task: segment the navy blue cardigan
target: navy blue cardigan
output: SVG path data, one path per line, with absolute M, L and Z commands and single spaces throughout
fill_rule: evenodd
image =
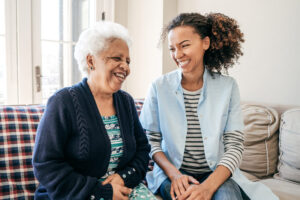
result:
M 34 173 L 40 184 L 35 197 L 43 199 L 50 197 L 52 199 L 86 199 L 92 197 L 92 199 L 112 199 L 112 188 L 111 184 L 103 185 L 97 180 L 106 173 L 110 159 L 111 151 L 110 141 L 99 112 L 95 101 L 87 83 L 87 79 L 83 79 L 83 81 L 71 87 L 62 89 L 54 94 L 48 101 L 47 106 L 38 127 L 33 158 Z M 127 187 L 133 188 L 144 178 L 149 160 L 149 156 L 150 146 L 139 121 L 133 99 L 128 93 L 120 90 L 113 94 L 113 100 L 120 126 L 121 135 L 123 139 L 124 151 L 118 166 L 117 172 L 123 179 Z

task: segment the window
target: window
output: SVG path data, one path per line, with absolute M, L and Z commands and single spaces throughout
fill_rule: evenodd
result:
M 6 96 L 6 57 L 6 53 L 5 48 L 6 50 L 5 43 L 5 13 L 4 15 L 5 7 L 4 0 L 0 0 L 0 104 L 2 104 L 5 102 Z
M 0 0 L 0 104 L 37 104 L 46 102 L 49 97 L 57 90 L 63 87 L 69 86 L 81 80 L 81 76 L 76 62 L 73 57 L 74 47 L 79 36 L 82 31 L 92 25 L 95 21 L 100 20 L 104 11 L 111 16 L 113 1 L 109 0 Z M 112 17 L 108 18 L 112 21 Z
M 42 77 L 41 85 L 42 91 L 42 96 L 43 102 L 47 101 L 48 97 L 60 88 L 71 85 L 81 80 L 81 75 L 76 62 L 73 57 L 74 47 L 79 36 L 82 31 L 90 26 L 96 19 L 94 10 L 95 2 L 91 0 L 50 0 L 41 0 L 41 45 L 42 69 L 41 67 Z

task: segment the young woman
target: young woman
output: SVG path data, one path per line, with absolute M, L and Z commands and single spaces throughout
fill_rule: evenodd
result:
M 240 107 L 240 100 L 238 86 L 234 79 L 226 75 L 227 69 L 234 65 L 235 61 L 242 55 L 241 44 L 244 40 L 238 25 L 235 20 L 219 13 L 214 13 L 204 16 L 197 13 L 183 13 L 173 19 L 165 29 L 162 36 L 167 37 L 171 56 L 179 69 L 162 76 L 153 82 L 144 103 L 140 118 L 142 125 L 146 129 L 151 148 L 151 155 L 156 164 L 153 171 L 147 174 L 148 185 L 152 192 L 160 192 L 164 199 L 186 199 L 190 200 L 207 199 L 229 200 L 240 199 L 278 199 L 265 185 L 249 182 L 241 173 L 238 168 L 243 153 L 243 122 Z

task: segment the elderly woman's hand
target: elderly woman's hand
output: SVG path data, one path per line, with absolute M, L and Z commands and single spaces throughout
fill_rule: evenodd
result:
M 129 195 L 132 191 L 133 190 L 124 186 L 122 186 L 118 184 L 111 183 L 113 190 L 113 200 L 126 200 L 130 199 L 128 197 Z
M 175 199 L 175 195 L 178 196 L 179 196 L 183 195 L 188 188 L 189 188 L 190 184 L 190 183 L 195 184 L 199 184 L 199 183 L 196 179 L 191 176 L 186 175 L 182 174 L 179 174 L 171 178 L 171 185 L 170 192 L 172 199 Z
M 107 177 L 102 183 L 102 185 L 109 184 L 107 183 L 116 184 L 123 186 L 125 185 L 123 180 L 120 176 L 120 175 L 116 173 L 114 174 L 113 174 Z

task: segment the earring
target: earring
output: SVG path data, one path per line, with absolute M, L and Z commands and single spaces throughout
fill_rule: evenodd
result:
M 94 70 L 94 67 L 92 66 L 90 66 L 90 70 Z

